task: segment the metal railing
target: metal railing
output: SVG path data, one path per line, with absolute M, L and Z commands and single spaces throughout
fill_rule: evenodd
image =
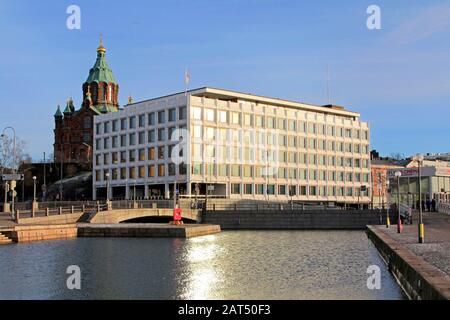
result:
M 438 206 L 438 212 L 440 213 L 449 214 L 450 216 L 450 204 L 448 203 L 439 203 Z
M 263 202 L 232 202 L 214 201 L 208 200 L 206 208 L 209 211 L 278 211 L 276 210 L 285 211 L 314 211 L 330 210 L 341 211 L 345 208 L 331 206 L 327 205 L 314 205 L 302 203 L 270 202 L 271 203 Z

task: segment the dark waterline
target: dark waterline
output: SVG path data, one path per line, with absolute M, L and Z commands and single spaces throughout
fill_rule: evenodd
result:
M 405 299 L 404 295 L 364 232 L 354 231 L 228 231 L 220 234 L 189 239 L 101 238 L 79 238 L 71 240 L 0 246 L 0 299 Z M 77 265 L 81 268 L 82 290 L 68 290 L 66 284 L 67 277 L 66 268 L 70 265 Z M 371 265 L 378 265 L 381 269 L 381 290 L 368 290 L 367 285 L 367 268 Z

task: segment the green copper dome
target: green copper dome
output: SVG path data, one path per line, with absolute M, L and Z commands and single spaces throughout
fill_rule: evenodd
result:
M 86 81 L 88 83 L 96 82 L 98 83 L 103 82 L 108 83 L 112 83 L 116 84 L 112 71 L 108 65 L 105 58 L 106 50 L 103 46 L 103 43 L 101 42 L 99 47 L 97 50 L 97 59 L 94 65 L 90 70 L 89 75 Z

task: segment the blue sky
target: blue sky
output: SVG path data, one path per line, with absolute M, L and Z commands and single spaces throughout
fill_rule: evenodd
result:
M 332 102 L 362 113 L 362 119 L 370 122 L 372 129 L 372 146 L 383 154 L 400 153 L 408 155 L 418 152 L 449 152 L 450 145 L 450 1 L 412 0 L 380 1 L 219 0 L 159 1 L 60 1 L 0 1 L 0 35 L 2 42 L 0 53 L 0 129 L 13 124 L 20 138 L 26 141 L 28 152 L 37 160 L 42 158 L 42 152 L 52 153 L 53 133 L 53 115 L 58 104 L 64 105 L 69 96 L 73 96 L 77 108 L 81 103 L 81 86 L 95 61 L 99 35 L 103 32 L 108 61 L 120 86 L 120 102 L 124 105 L 130 92 L 137 101 L 184 90 L 183 75 L 186 66 L 191 74 L 191 87 L 210 86 L 319 104 L 326 104 L 326 65 L 330 66 Z M 367 8 L 371 3 L 381 7 L 382 29 L 369 31 L 366 26 Z M 81 30 L 66 29 L 67 7 L 73 3 L 81 8 Z

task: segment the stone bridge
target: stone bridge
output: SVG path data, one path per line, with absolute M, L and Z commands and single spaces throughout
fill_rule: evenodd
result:
M 154 217 L 173 217 L 173 209 L 166 209 L 148 208 L 143 209 L 118 209 L 107 211 L 101 211 L 91 215 L 87 222 L 97 224 L 115 224 L 130 220 L 139 218 Z M 198 222 L 201 222 L 201 210 L 183 209 L 182 212 L 182 218 L 187 219 Z

